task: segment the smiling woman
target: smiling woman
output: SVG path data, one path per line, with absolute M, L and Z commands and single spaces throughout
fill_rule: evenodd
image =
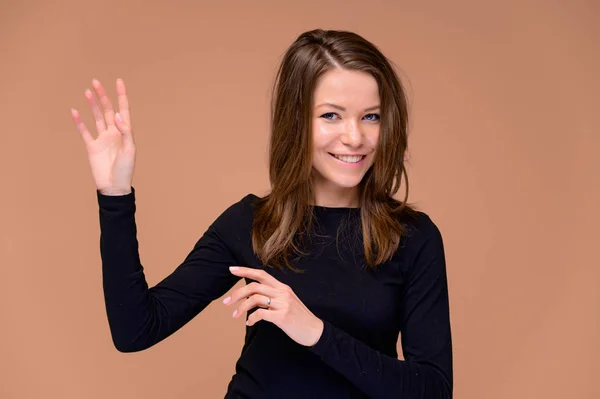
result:
M 315 193 L 315 204 L 330 206 L 358 206 L 359 185 L 373 163 L 380 131 L 379 114 L 371 113 L 380 109 L 378 84 L 371 74 L 361 71 L 338 68 L 331 68 L 321 76 L 315 88 L 313 103 L 317 104 L 313 110 L 312 127 L 312 164 L 315 174 L 313 189 Z M 345 202 L 340 204 L 340 200 L 356 202 L 352 204 Z M 370 108 L 368 104 L 378 104 Z
M 158 284 L 148 288 L 138 252 L 135 189 L 131 186 L 135 155 L 129 107 L 124 81 L 117 80 L 119 111 L 115 112 L 100 82 L 94 80 L 93 87 L 102 109 L 89 89 L 86 93 L 99 134 L 94 140 L 74 109 L 71 113 L 86 145 L 97 190 L 101 231 L 100 244 L 106 309 L 113 341 L 119 352 L 143 351 L 170 336 L 243 278 L 249 283 L 232 291 L 223 304 L 233 309 L 232 318 L 247 316 L 246 340 L 225 398 L 358 398 L 451 399 L 453 390 L 452 347 L 445 256 L 441 233 L 428 215 L 407 205 L 408 186 L 403 202 L 392 198 L 401 185 L 407 141 L 407 105 L 402 85 L 387 59 L 373 44 L 353 32 L 316 30 L 301 34 L 286 52 L 277 74 L 273 95 L 269 165 L 271 192 L 262 198 L 250 193 L 231 205 L 210 225 L 181 264 Z M 400 331 L 404 360 L 398 359 L 396 347 Z

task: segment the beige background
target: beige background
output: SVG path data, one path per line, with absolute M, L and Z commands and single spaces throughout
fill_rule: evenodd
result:
M 2 1 L 0 15 L 1 226 L 0 259 L 0 398 L 222 398 L 243 343 L 244 321 L 231 321 L 229 310 L 217 301 L 169 339 L 144 352 L 123 355 L 112 346 L 102 298 L 98 214 L 94 187 L 83 143 L 70 118 L 70 107 L 78 108 L 92 129 L 92 118 L 82 93 L 97 76 L 115 97 L 114 80 L 124 78 L 129 90 L 138 155 L 134 185 L 138 194 L 138 224 L 141 255 L 149 284 L 154 285 L 182 261 L 204 230 L 225 208 L 249 192 L 263 196 L 268 188 L 267 157 L 269 89 L 282 53 L 302 31 L 318 27 L 353 30 L 377 44 L 398 66 L 409 90 L 412 105 L 410 147 L 411 199 L 432 216 L 444 235 L 448 265 L 455 358 L 455 397 L 463 399 L 538 398 L 599 398 L 600 278 L 598 267 L 600 180 L 600 125 L 598 121 L 600 82 L 600 4 L 597 0 L 529 1 L 238 1 L 218 2 L 101 1 Z

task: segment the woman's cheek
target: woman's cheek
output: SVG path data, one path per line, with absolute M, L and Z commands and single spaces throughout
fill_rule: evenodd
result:
M 323 141 L 327 141 L 332 138 L 334 138 L 342 133 L 343 133 L 343 125 L 341 124 L 322 122 L 324 121 L 318 121 L 313 127 L 313 134 L 318 137 Z

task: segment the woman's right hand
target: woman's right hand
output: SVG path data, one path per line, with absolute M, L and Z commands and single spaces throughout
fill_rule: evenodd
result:
M 117 79 L 116 84 L 119 108 L 118 113 L 115 112 L 109 99 L 100 81 L 93 79 L 92 85 L 103 109 L 101 110 L 95 97 L 91 90 L 85 90 L 85 96 L 91 108 L 95 122 L 98 136 L 94 139 L 82 121 L 77 110 L 71 109 L 72 117 L 84 141 L 88 153 L 88 157 L 97 190 L 104 195 L 125 195 L 131 192 L 135 163 L 135 147 L 131 127 L 129 107 L 125 85 L 122 79 Z

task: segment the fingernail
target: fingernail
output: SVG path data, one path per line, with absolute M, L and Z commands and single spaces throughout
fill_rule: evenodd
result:
M 234 309 L 233 316 L 231 317 L 236 317 L 237 313 L 237 308 L 235 311 Z
M 231 301 L 231 296 L 229 296 L 225 298 L 223 302 L 225 304 L 229 303 L 230 299 Z
M 116 118 L 119 122 L 123 122 L 122 118 L 119 113 L 116 113 L 115 118 L 116 116 Z
M 232 266 L 228 268 L 231 270 L 229 271 L 236 271 L 240 268 L 236 266 Z

